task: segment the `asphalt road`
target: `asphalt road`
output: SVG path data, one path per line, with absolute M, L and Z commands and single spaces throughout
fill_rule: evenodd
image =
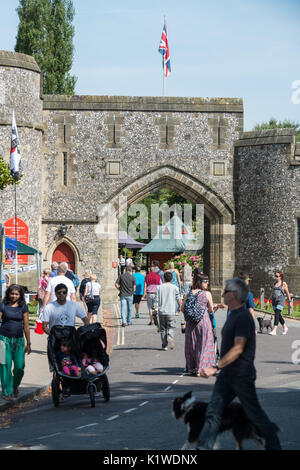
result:
M 133 326 L 121 329 L 119 319 L 115 320 L 116 331 L 114 348 L 110 357 L 110 368 L 108 375 L 111 391 L 111 400 L 105 404 L 102 396 L 96 397 L 96 408 L 91 408 L 88 396 L 72 396 L 57 408 L 52 405 L 51 397 L 47 396 L 32 405 L 25 406 L 13 413 L 8 413 L 3 417 L 0 432 L 0 450 L 8 449 L 69 450 L 107 450 L 126 449 L 177 450 L 181 448 L 186 439 L 186 427 L 172 417 L 171 408 L 173 398 L 192 390 L 197 398 L 209 401 L 215 378 L 206 379 L 184 376 L 183 371 L 185 365 L 184 352 L 184 337 L 180 330 L 180 316 L 177 317 L 176 346 L 174 350 L 161 351 L 160 336 L 154 327 L 148 326 L 148 316 L 144 312 L 139 319 L 133 319 Z M 300 357 L 300 322 L 290 320 L 286 324 L 290 327 L 287 336 L 283 336 L 279 327 L 279 334 L 275 337 L 265 334 L 257 334 L 257 355 L 256 359 L 258 396 L 263 407 L 272 420 L 277 423 L 282 430 L 279 435 L 283 449 L 295 450 L 300 448 L 299 424 L 300 420 L 300 365 L 292 363 Z M 228 450 L 236 448 L 230 434 L 224 434 L 219 440 L 219 448 Z M 225 319 L 225 312 L 219 311 L 217 315 L 217 332 L 220 341 L 220 331 Z M 245 449 L 258 449 L 253 442 L 246 441 Z M 143 302 L 142 311 L 146 312 L 146 306 Z

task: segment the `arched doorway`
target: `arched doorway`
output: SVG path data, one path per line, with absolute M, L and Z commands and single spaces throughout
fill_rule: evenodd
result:
M 105 295 L 109 300 L 116 298 L 114 286 L 115 274 L 111 268 L 112 262 L 118 258 L 118 219 L 131 204 L 142 200 L 146 196 L 159 189 L 165 187 L 183 196 L 194 204 L 204 204 L 204 270 L 209 276 L 213 287 L 212 291 L 219 303 L 221 299 L 221 293 L 225 280 L 232 277 L 234 271 L 235 255 L 234 251 L 235 243 L 235 232 L 234 209 L 218 193 L 201 181 L 177 168 L 169 166 L 157 168 L 134 180 L 121 189 L 106 202 L 107 210 L 100 216 L 99 225 L 94 228 L 97 234 L 102 237 L 101 271 L 105 274 L 103 282 Z
M 74 272 L 76 272 L 75 257 L 75 255 L 72 249 L 67 243 L 63 242 L 62 243 L 58 245 L 53 253 L 52 258 L 52 262 L 56 262 L 59 263 L 63 262 L 67 262 L 70 269 Z

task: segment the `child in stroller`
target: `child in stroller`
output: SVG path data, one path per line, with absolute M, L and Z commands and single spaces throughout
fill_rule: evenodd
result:
M 80 368 L 77 360 L 75 354 L 71 352 L 71 341 L 66 338 L 62 338 L 60 345 L 60 350 L 56 352 L 56 356 L 57 362 L 61 367 L 62 372 L 67 375 L 74 375 L 78 377 L 80 376 Z
M 98 359 L 94 357 L 89 357 L 89 355 L 87 352 L 83 351 L 82 356 L 82 361 L 81 359 L 82 364 L 85 368 L 85 371 L 90 375 L 95 375 L 99 374 L 103 372 L 104 366 L 100 363 Z

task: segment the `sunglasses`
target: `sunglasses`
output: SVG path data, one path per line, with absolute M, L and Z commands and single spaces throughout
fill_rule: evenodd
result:
M 65 291 L 59 291 L 55 294 L 58 295 L 67 295 L 67 291 L 63 290 Z
M 203 283 L 209 283 L 209 280 L 202 280 Z

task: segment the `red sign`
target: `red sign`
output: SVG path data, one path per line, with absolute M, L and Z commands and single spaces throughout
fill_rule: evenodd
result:
M 29 239 L 29 233 L 28 226 L 23 220 L 18 218 L 16 220 L 14 217 L 4 222 L 5 230 L 5 236 L 11 238 L 15 238 L 20 242 L 28 245 Z M 28 264 L 28 255 L 18 255 L 17 260 L 18 264 Z M 12 261 L 8 260 L 5 264 L 12 264 Z M 14 222 L 17 221 L 17 223 Z

